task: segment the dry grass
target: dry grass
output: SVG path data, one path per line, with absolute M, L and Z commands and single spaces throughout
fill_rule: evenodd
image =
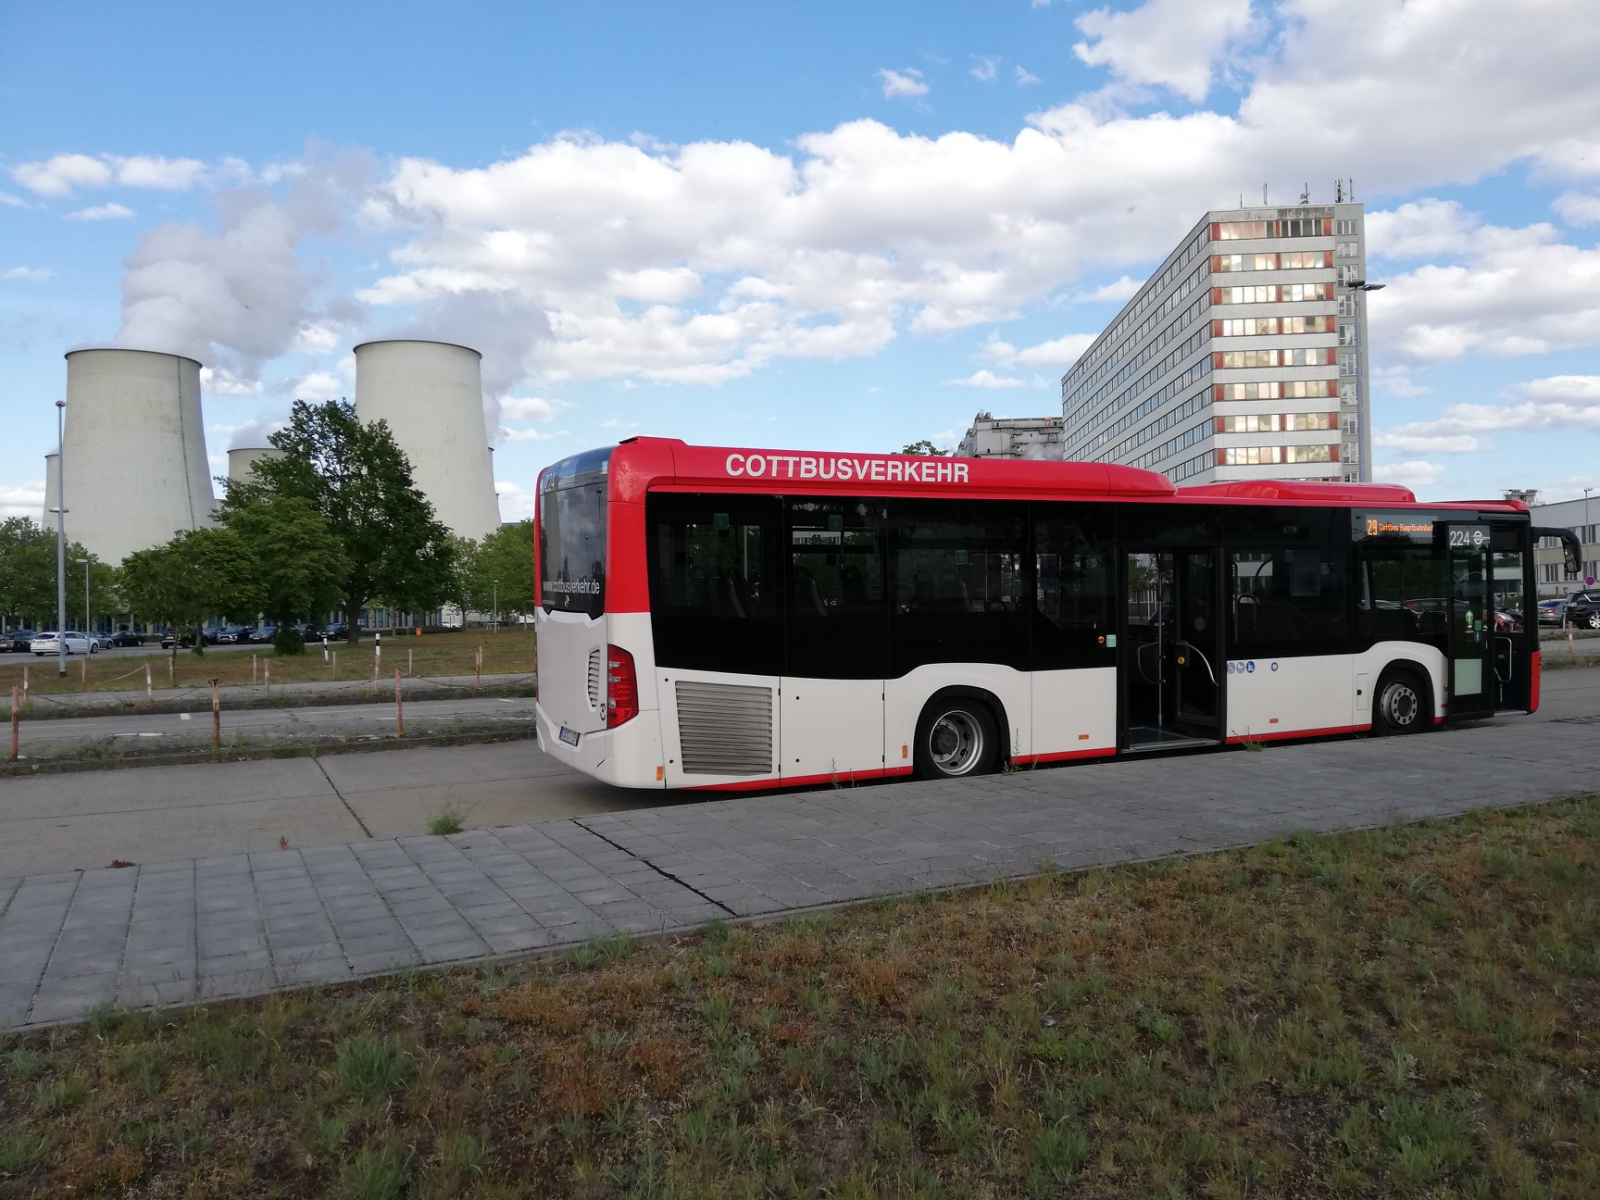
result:
M 269 645 L 242 651 L 212 647 L 202 656 L 180 649 L 169 681 L 168 655 L 151 656 L 111 650 L 89 657 L 71 656 L 65 680 L 58 675 L 56 659 L 25 654 L 0 654 L 0 702 L 9 707 L 10 688 L 21 685 L 24 665 L 29 667 L 30 693 L 43 695 L 79 692 L 85 690 L 144 692 L 146 664 L 150 667 L 156 698 L 169 691 L 208 688 L 213 677 L 225 685 L 264 683 L 264 664 L 270 661 L 272 684 L 334 680 L 334 663 L 324 661 L 320 642 L 297 656 L 278 656 Z M 396 668 L 421 677 L 473 675 L 477 648 L 483 646 L 483 674 L 522 674 L 534 671 L 536 660 L 532 630 L 510 629 L 496 633 L 484 630 L 457 631 L 420 636 L 384 636 L 379 680 L 390 684 Z M 355 684 L 373 677 L 375 643 L 368 636 L 356 645 L 330 642 L 330 650 L 338 652 L 337 679 Z M 251 677 L 253 654 L 257 660 L 255 678 Z
M 0 1050 L 0 1197 L 79 1195 L 185 1196 L 980 1197 L 1592 1197 L 1600 1194 L 1600 797 L 1343 836 L 1290 838 L 1246 851 L 871 905 L 765 928 L 710 926 L 702 938 L 640 948 L 617 938 L 544 963 L 408 976 L 166 1016 L 100 1013 L 83 1027 L 14 1039 Z

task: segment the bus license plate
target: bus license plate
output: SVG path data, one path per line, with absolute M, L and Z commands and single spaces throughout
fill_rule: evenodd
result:
M 559 739 L 565 743 L 575 747 L 578 745 L 580 736 L 579 732 L 562 726 L 559 732 Z

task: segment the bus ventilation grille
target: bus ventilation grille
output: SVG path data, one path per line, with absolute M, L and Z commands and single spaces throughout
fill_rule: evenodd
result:
M 603 678 L 604 650 L 599 647 L 590 652 L 588 660 L 588 696 L 591 707 L 597 709 L 601 707 L 604 699 L 602 683 Z
M 770 688 L 695 682 L 679 682 L 675 684 L 683 770 L 687 774 L 733 775 L 769 774 L 773 772 L 773 694 Z

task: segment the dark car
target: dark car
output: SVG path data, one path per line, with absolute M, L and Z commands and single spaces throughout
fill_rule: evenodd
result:
M 0 636 L 0 650 L 11 652 L 26 652 L 30 650 L 35 631 L 28 629 L 19 629 Z
M 142 645 L 143 639 L 141 635 L 125 630 L 119 630 L 112 633 L 98 635 L 100 641 L 103 648 L 135 647 Z
M 1573 593 L 1568 599 L 1564 613 L 1565 623 L 1600 631 L 1600 589 L 1592 589 Z
M 171 649 L 175 644 L 181 648 L 190 648 L 193 644 L 193 638 L 191 633 L 187 632 L 176 634 L 171 629 L 162 631 L 160 643 L 162 649 Z
M 250 640 L 250 635 L 253 631 L 253 627 L 229 624 L 217 631 L 214 639 L 217 643 L 232 644 Z M 208 630 L 208 639 L 210 634 Z
M 267 623 L 256 627 L 248 636 L 248 641 L 255 643 L 265 643 L 273 640 L 277 632 L 277 626 L 271 623 Z
M 330 622 L 325 627 L 320 636 L 325 637 L 330 641 L 346 639 L 348 632 L 346 622 Z

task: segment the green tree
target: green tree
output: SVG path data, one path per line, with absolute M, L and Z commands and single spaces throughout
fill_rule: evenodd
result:
M 205 529 L 183 532 L 164 545 L 131 554 L 123 563 L 123 588 L 134 609 L 176 631 L 187 628 L 193 630 L 195 653 L 203 653 L 202 627 L 208 617 L 247 618 L 259 611 L 262 597 L 257 583 L 259 564 L 236 532 L 230 529 Z
M 531 519 L 503 526 L 486 536 L 477 547 L 469 569 L 471 606 L 479 612 L 488 612 L 497 601 L 501 614 L 527 614 L 533 612 L 533 529 Z
M 329 612 L 340 602 L 348 566 L 341 545 L 320 513 L 303 497 L 271 492 L 262 484 L 246 483 L 229 486 L 220 513 L 224 527 L 236 534 L 254 562 L 253 576 L 262 612 L 277 625 L 273 646 L 282 653 L 301 653 L 304 639 L 292 627 L 294 622 Z
M 396 444 L 385 422 L 360 423 L 350 402 L 334 401 L 316 405 L 296 400 L 288 426 L 268 439 L 286 455 L 255 463 L 255 476 L 267 492 L 304 499 L 322 517 L 342 552 L 345 563 L 340 588 L 350 639 L 356 641 L 361 610 L 370 600 L 381 599 L 398 609 L 431 609 L 447 599 L 452 586 L 456 548 L 446 527 L 436 519 L 432 505 L 413 484 L 409 461 Z
M 900 453 L 908 455 L 931 456 L 947 456 L 953 453 L 953 450 L 937 447 L 931 440 L 923 439 L 911 443 L 904 446 Z
M 54 628 L 57 621 L 57 562 L 55 529 L 45 529 L 26 516 L 0 521 L 0 615 L 30 622 L 41 628 Z M 117 571 L 87 552 L 83 546 L 69 539 L 66 548 L 66 593 L 69 628 L 83 624 L 84 569 L 79 560 L 88 560 L 91 610 L 96 613 L 121 611 L 124 604 L 117 588 Z

